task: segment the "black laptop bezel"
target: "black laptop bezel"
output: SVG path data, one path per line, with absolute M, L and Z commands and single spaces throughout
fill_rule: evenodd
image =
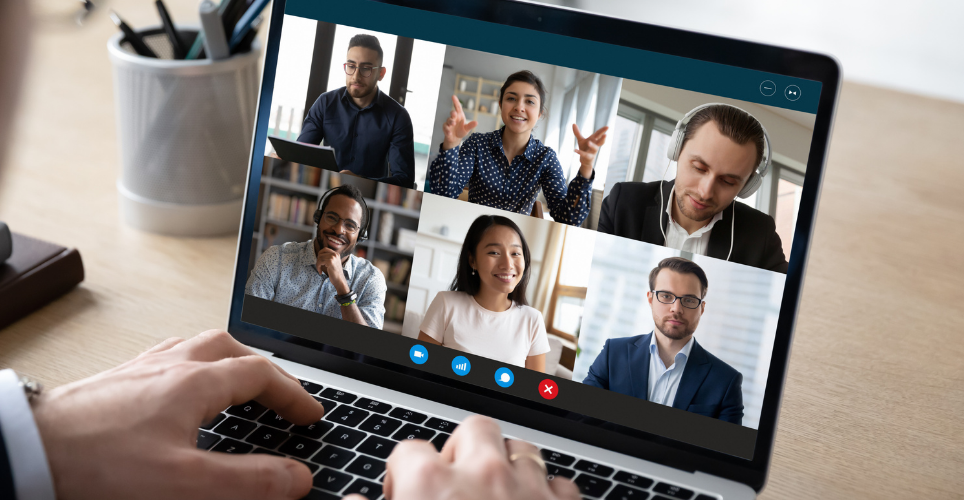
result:
M 263 158 L 254 156 L 266 141 L 269 106 L 260 105 L 252 152 L 228 326 L 228 331 L 247 345 L 273 352 L 276 356 L 402 392 L 537 429 L 588 444 L 689 471 L 697 471 L 738 481 L 760 491 L 766 480 L 808 254 L 839 87 L 840 70 L 836 60 L 824 55 L 623 20 L 563 8 L 506 0 L 342 0 L 362 2 L 373 1 L 534 30 L 817 81 L 822 85 L 788 270 L 753 459 L 746 460 L 634 430 L 631 436 L 543 405 L 385 361 L 375 359 L 241 322 L 241 314 Z M 270 103 L 274 82 L 285 0 L 274 0 L 259 104 Z

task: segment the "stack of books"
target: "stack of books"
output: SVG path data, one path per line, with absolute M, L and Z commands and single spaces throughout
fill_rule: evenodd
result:
M 290 222 L 298 224 L 313 225 L 312 217 L 316 207 L 314 200 L 299 196 L 291 196 L 278 193 L 271 193 L 269 197 L 268 217 L 271 219 Z

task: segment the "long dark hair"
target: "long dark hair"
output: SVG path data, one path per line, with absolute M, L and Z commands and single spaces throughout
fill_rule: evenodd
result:
M 508 295 L 509 299 L 522 305 L 528 305 L 526 297 L 526 290 L 530 275 L 531 254 L 526 240 L 520 228 L 511 220 L 505 217 L 493 215 L 481 215 L 473 222 L 466 235 L 461 250 L 456 275 L 451 286 L 451 291 L 459 291 L 474 296 L 479 292 L 481 284 L 480 276 L 472 273 L 473 269 L 470 264 L 470 257 L 476 257 L 475 253 L 485 231 L 495 225 L 505 226 L 514 230 L 519 236 L 522 245 L 525 268 L 521 280 L 512 292 Z

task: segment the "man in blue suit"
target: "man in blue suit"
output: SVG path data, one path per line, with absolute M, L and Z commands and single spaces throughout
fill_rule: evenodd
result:
M 583 383 L 741 425 L 743 415 L 742 374 L 701 347 L 693 336 L 705 307 L 704 299 L 709 284 L 704 271 L 695 263 L 684 258 L 672 257 L 663 260 L 650 272 L 647 299 L 651 307 L 656 328 L 654 332 L 634 337 L 609 339 L 593 363 Z

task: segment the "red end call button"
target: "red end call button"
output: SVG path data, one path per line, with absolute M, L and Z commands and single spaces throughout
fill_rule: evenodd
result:
M 545 379 L 539 383 L 539 394 L 545 399 L 549 400 L 553 399 L 557 396 L 558 392 L 558 386 L 554 381 L 549 379 Z

